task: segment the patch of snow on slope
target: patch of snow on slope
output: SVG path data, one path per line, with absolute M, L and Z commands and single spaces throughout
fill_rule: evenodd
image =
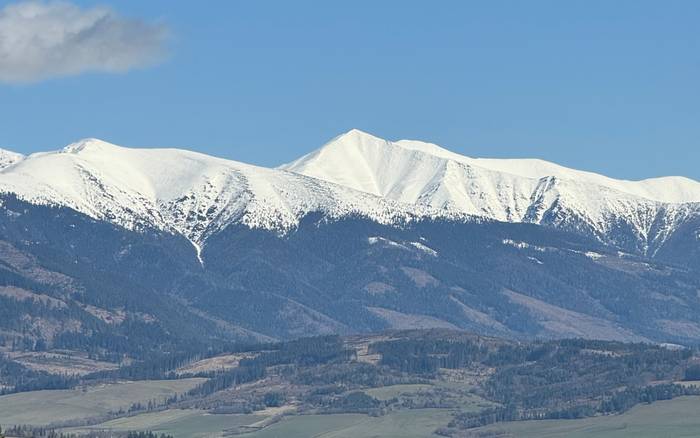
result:
M 24 159 L 25 157 L 24 155 L 4 149 L 0 149 L 0 170 L 10 166 Z
M 529 243 L 519 241 L 515 241 L 511 239 L 503 239 L 502 242 L 504 245 L 508 245 L 520 249 L 532 249 L 541 252 L 547 251 L 547 248 L 535 245 L 527 244 Z
M 381 237 L 375 237 L 369 237 L 367 242 L 371 245 L 375 245 L 379 243 L 385 244 L 385 245 L 389 246 L 403 249 L 408 250 L 408 248 L 404 245 L 395 241 Z
M 604 257 L 603 255 L 596 252 L 590 251 L 588 251 L 584 253 L 585 256 L 595 261 L 596 260 L 597 260 Z
M 425 253 L 434 257 L 437 257 L 438 255 L 437 251 L 419 242 L 409 242 L 409 244 L 420 250 Z

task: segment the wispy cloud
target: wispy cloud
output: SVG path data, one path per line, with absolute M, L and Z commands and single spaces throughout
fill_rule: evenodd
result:
M 117 73 L 157 63 L 164 57 L 165 51 L 164 45 L 168 32 L 164 25 L 147 23 L 142 20 L 122 17 L 106 6 L 83 9 L 71 3 L 60 1 L 49 2 L 35 1 L 26 1 L 12 4 L 0 10 L 0 82 L 33 82 L 53 77 L 79 74 L 90 71 Z

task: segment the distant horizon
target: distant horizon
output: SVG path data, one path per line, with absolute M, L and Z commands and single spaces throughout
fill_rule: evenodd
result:
M 432 142 L 469 157 L 534 158 L 627 180 L 674 175 L 700 180 L 700 56 L 699 3 L 689 0 L 666 3 L 625 0 L 617 2 L 483 2 L 358 1 L 351 4 L 320 4 L 310 1 L 231 2 L 216 0 L 200 6 L 182 2 L 85 0 L 53 1 L 0 0 L 0 79 L 0 147 L 24 153 L 55 149 L 85 137 L 101 138 L 119 145 L 178 147 L 267 167 L 290 161 L 353 126 L 386 139 L 409 138 Z M 77 32 L 85 38 L 66 38 Z

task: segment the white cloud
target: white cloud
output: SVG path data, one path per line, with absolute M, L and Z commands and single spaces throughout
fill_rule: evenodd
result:
M 0 10 L 0 82 L 31 82 L 58 76 L 74 75 L 90 71 L 116 73 L 153 64 L 162 59 L 165 53 L 164 45 L 167 35 L 167 28 L 161 24 L 151 24 L 140 20 L 121 17 L 107 7 L 84 9 L 67 2 L 26 1 L 9 5 Z

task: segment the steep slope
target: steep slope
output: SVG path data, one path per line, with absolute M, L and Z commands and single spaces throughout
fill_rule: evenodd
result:
M 0 349 L 14 345 L 21 349 L 40 350 L 49 346 L 57 348 L 89 350 L 113 359 L 112 354 L 144 355 L 151 355 L 182 347 L 193 338 L 203 343 L 215 339 L 259 340 L 268 338 L 233 324 L 219 323 L 176 297 L 175 291 L 193 288 L 204 289 L 203 270 L 190 243 L 183 237 L 152 229 L 132 231 L 63 207 L 33 205 L 4 194 L 0 198 Z
M 531 195 L 538 185 L 538 180 L 520 178 L 516 175 L 497 172 L 475 167 L 465 162 L 447 158 L 441 154 L 428 153 L 422 150 L 405 148 L 398 143 L 393 143 L 353 129 L 330 142 L 320 149 L 280 168 L 351 187 L 380 196 L 411 204 L 426 205 L 446 211 L 458 211 L 505 221 L 521 221 L 529 206 Z
M 636 182 L 617 180 L 593 173 L 574 170 L 540 160 L 514 160 L 476 159 L 453 153 L 433 144 L 406 140 L 390 142 L 357 130 L 353 130 L 336 138 L 320 149 L 280 168 L 347 186 L 404 203 L 439 209 L 446 215 L 464 213 L 507 222 L 527 222 L 548 225 L 583 233 L 643 254 L 654 254 L 677 227 L 700 214 L 700 183 L 683 177 L 656 178 Z
M 211 236 L 202 250 L 199 264 L 195 250 L 184 237 L 149 228 L 132 231 L 63 207 L 38 206 L 3 195 L 0 207 L 0 348 L 18 344 L 31 349 L 40 341 L 48 348 L 93 349 L 106 352 L 143 355 L 155 348 L 233 340 L 285 338 L 319 334 L 360 332 L 406 327 L 453 327 L 516 338 L 567 337 L 695 343 L 700 339 L 700 277 L 696 269 L 674 267 L 611 249 L 590 238 L 536 225 L 498 222 L 418 221 L 398 227 L 359 217 L 328 221 L 320 214 L 306 216 L 295 229 L 283 235 L 275 231 L 234 224 Z
M 667 203 L 677 203 L 700 202 L 700 182 L 678 176 L 653 178 L 636 181 L 619 180 L 598 174 L 564 167 L 557 164 L 537 159 L 501 159 L 473 158 L 454 153 L 435 144 L 411 140 L 401 140 L 394 143 L 410 150 L 417 150 L 441 157 L 465 163 L 494 171 L 526 177 L 539 179 L 547 177 L 554 177 L 565 180 L 577 181 L 591 185 L 605 187 L 637 197 Z

